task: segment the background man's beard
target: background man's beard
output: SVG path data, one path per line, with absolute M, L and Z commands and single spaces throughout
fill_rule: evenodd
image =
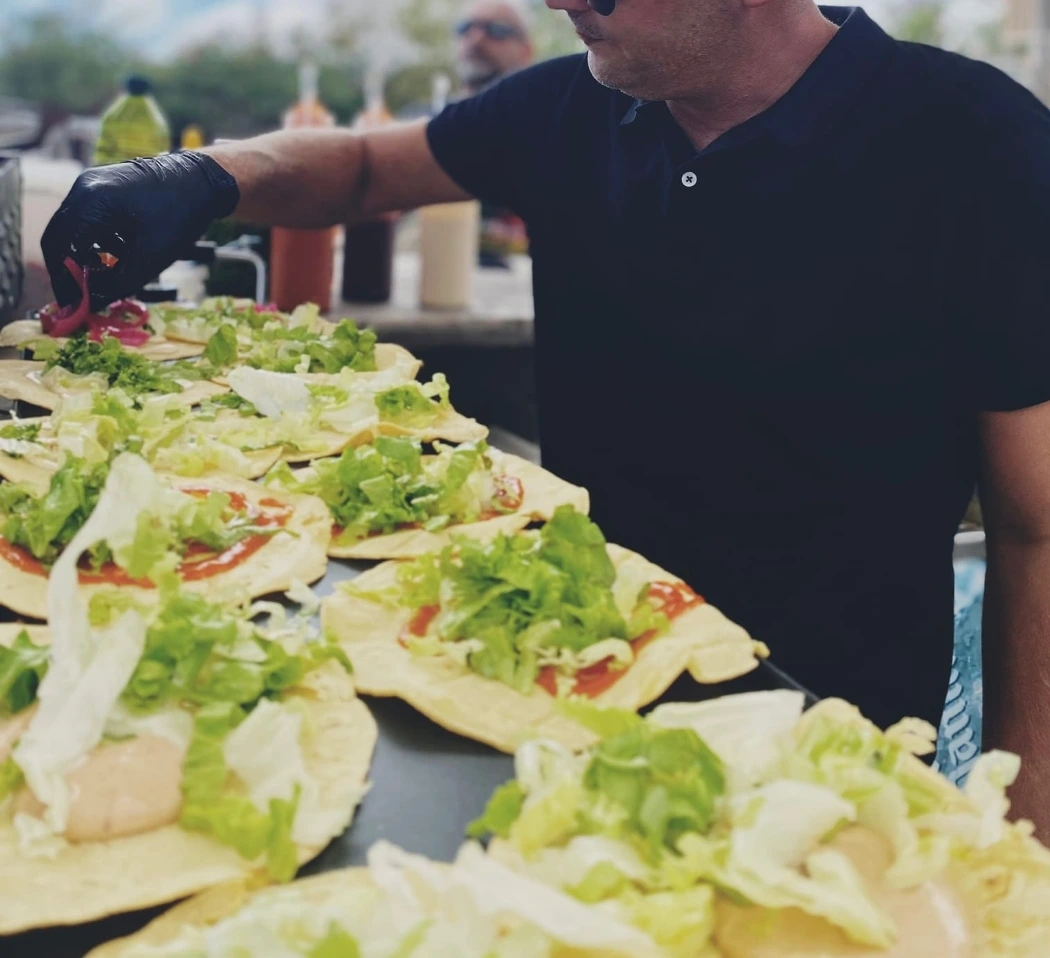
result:
M 489 61 L 479 58 L 460 62 L 457 67 L 458 76 L 463 85 L 472 89 L 478 89 L 484 87 L 497 80 L 501 75 L 498 67 Z

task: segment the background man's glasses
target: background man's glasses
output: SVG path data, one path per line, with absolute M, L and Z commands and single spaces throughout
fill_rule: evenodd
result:
M 495 41 L 503 41 L 513 39 L 520 39 L 522 35 L 520 30 L 512 25 L 495 21 L 477 20 L 464 20 L 455 25 L 455 34 L 460 37 L 465 37 L 475 28 L 481 30 L 488 39 Z
M 616 0 L 588 0 L 589 6 L 600 15 L 605 16 L 609 16 L 614 12 L 616 4 Z

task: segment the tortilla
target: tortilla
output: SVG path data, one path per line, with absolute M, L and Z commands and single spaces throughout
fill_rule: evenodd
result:
M 264 891 L 249 881 L 241 880 L 224 883 L 177 905 L 131 936 L 106 943 L 89 952 L 86 958 L 121 958 L 147 947 L 161 947 L 176 941 L 186 927 L 209 927 L 231 917 L 247 904 L 250 898 Z M 364 893 L 374 887 L 367 867 L 334 871 L 296 881 L 293 885 L 277 890 L 266 890 L 266 894 L 293 894 L 313 906 L 324 906 L 329 899 L 357 891 Z
M 447 657 L 414 657 L 397 639 L 414 614 L 409 609 L 338 591 L 322 603 L 322 626 L 333 634 L 354 661 L 356 686 L 363 695 L 402 698 L 441 727 L 512 754 L 524 740 L 535 737 L 550 738 L 576 750 L 584 748 L 598 740 L 593 733 L 558 713 L 555 699 L 538 687 L 526 696 L 498 681 L 487 679 Z M 701 684 L 716 684 L 751 672 L 769 651 L 715 608 L 707 603 L 691 608 L 672 621 L 669 632 L 641 648 L 634 663 L 614 685 L 590 701 L 598 705 L 636 711 L 659 698 L 684 671 Z M 354 591 L 379 591 L 396 586 L 398 562 L 386 562 L 353 580 Z M 648 562 L 650 581 L 681 582 L 678 578 Z M 617 568 L 635 554 L 610 544 L 609 554 Z
M 228 477 L 173 478 L 174 486 L 191 489 L 205 488 L 242 493 L 251 504 L 269 498 L 291 505 L 294 509 L 286 527 L 287 533 L 278 533 L 256 552 L 229 570 L 208 578 L 185 582 L 184 588 L 204 595 L 213 601 L 238 601 L 288 590 L 295 581 L 310 583 L 322 578 L 327 568 L 326 553 L 330 539 L 331 521 L 326 505 L 315 497 L 270 490 L 253 482 Z M 21 615 L 46 620 L 48 580 L 45 576 L 22 570 L 0 556 L 0 604 Z M 109 584 L 82 584 L 81 591 L 88 594 L 114 587 Z M 133 589 L 137 587 L 122 585 L 121 589 Z
M 141 346 L 123 346 L 128 352 L 137 353 L 147 358 L 159 361 L 171 361 L 199 357 L 204 352 L 204 344 L 191 343 L 154 335 Z M 19 320 L 9 324 L 0 331 L 0 348 L 20 347 L 45 337 L 39 321 L 35 320 Z M 52 337 L 56 343 L 63 344 L 69 340 L 63 338 Z
M 966 953 L 981 958 L 1045 958 L 1050 932 L 1050 851 L 1032 836 L 1028 823 L 1004 823 L 1002 839 L 983 849 L 967 849 L 954 854 L 947 869 L 934 880 L 954 892 L 967 916 L 970 939 Z M 874 955 L 879 953 L 850 943 L 838 928 L 795 909 L 769 910 L 743 907 L 723 900 L 719 902 L 719 926 L 714 937 L 717 945 L 731 931 L 738 947 L 762 947 L 762 954 L 803 957 L 806 943 L 813 941 L 813 953 L 821 956 Z M 945 803 L 944 816 L 974 814 L 974 803 L 965 793 L 913 755 L 904 756 L 908 776 L 916 779 Z M 813 723 L 825 717 L 837 725 L 869 730 L 876 728 L 852 704 L 828 698 L 805 713 L 795 731 L 796 739 L 802 739 Z M 914 953 L 934 955 L 920 942 L 914 946 Z
M 380 436 L 411 437 L 427 443 L 441 440 L 453 443 L 459 443 L 487 438 L 488 429 L 473 419 L 466 417 L 452 409 L 444 409 L 429 425 L 418 428 L 404 427 L 372 418 L 350 433 L 342 433 L 331 430 L 322 430 L 310 435 L 311 450 L 286 449 L 281 458 L 291 463 L 306 462 L 341 454 L 346 448 L 359 446 L 373 441 Z
M 375 347 L 376 370 L 369 372 L 355 372 L 355 377 L 360 377 L 366 381 L 370 378 L 396 368 L 403 371 L 403 378 L 406 383 L 415 379 L 424 364 L 407 350 L 399 345 L 387 343 L 377 343 Z M 301 373 L 299 377 L 309 382 L 326 384 L 339 382 L 339 374 L 317 373 Z M 229 385 L 225 374 L 214 377 L 213 381 L 222 385 Z
M 76 924 L 169 902 L 218 884 L 258 874 L 261 864 L 244 861 L 234 849 L 173 824 L 151 832 L 107 842 L 68 845 L 53 859 L 23 857 L 12 823 L 0 814 L 0 936 L 34 928 Z M 313 731 L 303 748 L 306 768 L 318 784 L 325 807 L 346 807 L 339 833 L 349 825 L 365 785 L 378 734 L 375 722 L 365 705 L 356 698 L 351 678 L 334 662 L 308 675 L 294 695 L 306 712 L 305 726 Z M 300 865 L 319 855 L 325 845 L 298 846 Z M 10 645 L 23 626 L 0 625 L 0 644 Z M 30 635 L 38 643 L 47 630 L 37 626 Z
M 25 402 L 44 409 L 54 410 L 62 397 L 60 393 L 53 391 L 39 381 L 46 363 L 25 360 L 0 360 L 0 396 L 12 400 Z M 228 388 L 211 381 L 181 382 L 185 389 L 176 395 L 181 403 L 192 406 L 228 392 Z
M 236 330 L 242 328 L 242 322 L 227 320 L 208 329 L 209 324 L 202 325 L 203 333 L 203 338 L 199 335 L 192 335 L 190 330 L 183 330 L 175 326 L 176 319 L 166 325 L 172 327 L 164 333 L 170 340 L 205 345 L 220 325 L 233 324 Z M 319 317 L 308 324 L 311 331 L 323 336 L 331 336 L 338 324 Z M 232 297 L 234 305 L 243 309 L 253 308 L 257 305 L 254 299 L 239 297 Z M 199 308 L 192 306 L 184 306 L 185 310 L 191 319 Z M 282 315 L 280 312 L 267 314 L 275 321 L 279 320 Z
M 0 451 L 0 477 L 10 482 L 26 484 L 42 492 L 46 492 L 52 476 L 60 467 L 65 459 L 65 453 L 56 447 L 51 432 L 51 420 L 47 418 L 18 419 L 19 424 L 40 424 L 42 429 L 35 443 L 39 448 L 17 456 Z M 243 452 L 247 469 L 242 478 L 253 479 L 265 475 L 281 458 L 282 449 L 279 445 L 268 448 Z M 218 474 L 214 471 L 203 473 L 205 477 Z
M 510 454 L 501 454 L 502 472 L 521 479 L 525 495 L 521 507 L 514 513 L 480 521 L 453 525 L 439 532 L 428 532 L 422 529 L 407 529 L 389 534 L 374 536 L 350 545 L 330 544 L 329 553 L 331 557 L 354 559 L 386 559 L 407 558 L 442 549 L 456 534 L 484 540 L 493 538 L 502 533 L 511 534 L 521 530 L 534 521 L 550 519 L 558 506 L 569 504 L 585 515 L 589 509 L 589 495 L 586 489 L 572 485 L 537 465 Z

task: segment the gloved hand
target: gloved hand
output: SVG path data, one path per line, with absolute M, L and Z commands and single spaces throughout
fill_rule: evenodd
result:
M 90 169 L 81 174 L 43 234 L 41 245 L 56 297 L 62 307 L 81 302 L 81 288 L 64 263 L 68 256 L 88 270 L 91 308 L 98 311 L 111 302 L 132 295 L 190 249 L 214 220 L 232 213 L 241 198 L 235 179 L 208 155 L 189 151 Z

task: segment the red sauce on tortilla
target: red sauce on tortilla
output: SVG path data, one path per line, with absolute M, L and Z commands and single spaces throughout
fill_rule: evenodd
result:
M 398 641 L 403 647 L 407 647 L 409 639 L 413 637 L 424 637 L 430 625 L 440 612 L 440 605 L 428 605 L 420 608 L 405 627 L 399 637 Z
M 246 537 L 218 554 L 200 542 L 190 542 L 177 571 L 180 577 L 186 581 L 199 581 L 231 570 L 261 550 L 270 540 L 271 536 L 255 534 Z M 293 511 L 284 503 L 272 498 L 262 499 L 259 504 L 270 511 L 264 512 L 250 505 L 244 493 L 224 491 L 230 500 L 230 506 L 243 517 L 262 527 L 284 527 Z M 147 579 L 135 579 L 116 564 L 108 563 L 95 571 L 83 565 L 78 577 L 81 584 L 103 584 L 151 588 L 155 585 Z M 0 558 L 21 571 L 46 578 L 50 571 L 26 550 L 0 537 Z M 202 498 L 214 490 L 203 488 L 184 488 L 182 492 Z
M 46 567 L 27 551 L 20 547 L 16 546 L 4 538 L 0 537 L 0 557 L 6 562 L 23 572 L 47 577 L 48 573 Z
M 659 583 L 650 583 L 648 595 L 650 599 L 657 600 L 653 603 L 672 621 L 688 610 L 704 603 L 704 599 L 698 595 L 685 583 Z M 578 671 L 572 693 L 593 698 L 610 688 L 626 673 L 627 669 L 614 669 L 610 667 L 614 660 L 609 658 Z M 553 696 L 557 694 L 556 669 L 550 665 L 541 669 L 536 684 Z M 650 630 L 632 641 L 631 645 L 636 656 L 660 634 L 655 630 Z

